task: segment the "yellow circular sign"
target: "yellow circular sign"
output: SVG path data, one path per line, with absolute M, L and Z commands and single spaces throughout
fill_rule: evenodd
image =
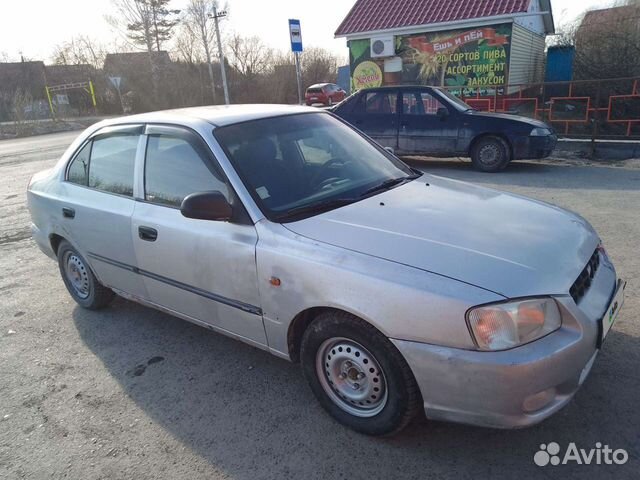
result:
M 382 85 L 383 77 L 382 71 L 378 65 L 372 61 L 364 61 L 356 66 L 352 75 L 355 90 L 358 90 L 366 88 L 374 88 Z

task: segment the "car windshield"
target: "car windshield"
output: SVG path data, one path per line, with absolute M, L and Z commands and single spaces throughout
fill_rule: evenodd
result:
M 410 180 L 417 176 L 409 167 L 380 148 L 341 121 L 326 113 L 307 113 L 256 120 L 214 129 L 214 133 L 247 188 L 267 218 L 271 220 L 283 222 L 296 220 L 360 200 Z
M 473 110 L 473 108 L 467 104 L 462 100 L 451 93 L 447 90 L 443 89 L 439 89 L 439 93 L 446 97 L 454 106 L 457 110 L 462 111 Z

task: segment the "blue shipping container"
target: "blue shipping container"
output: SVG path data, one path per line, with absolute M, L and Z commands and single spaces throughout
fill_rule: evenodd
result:
M 571 46 L 556 46 L 552 47 L 549 47 L 547 53 L 547 62 L 545 76 L 545 82 L 571 81 L 573 73 L 573 62 L 575 54 L 575 47 Z

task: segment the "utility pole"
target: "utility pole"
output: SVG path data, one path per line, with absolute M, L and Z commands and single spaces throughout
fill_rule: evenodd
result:
M 206 25 L 204 23 L 200 23 L 200 34 L 203 41 L 210 82 L 210 86 L 212 91 L 212 103 L 215 104 L 216 102 L 216 91 L 213 70 L 211 54 L 208 33 L 206 29 Z
M 218 19 L 226 16 L 227 15 L 226 11 L 217 12 L 216 6 L 214 4 L 213 9 L 213 13 L 209 15 L 209 18 L 213 18 L 215 27 L 217 42 L 218 46 L 219 58 L 225 100 L 225 104 L 229 105 L 230 102 L 226 76 L 225 66 L 224 55 L 222 47 L 220 34 L 219 27 L 219 23 Z
M 298 99 L 298 103 L 301 104 L 303 103 L 302 86 L 302 75 L 299 56 L 299 52 L 294 52 L 295 59 L 296 75 L 297 83 Z

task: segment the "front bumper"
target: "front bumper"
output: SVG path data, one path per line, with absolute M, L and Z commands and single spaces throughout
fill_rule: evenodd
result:
M 552 135 L 542 136 L 529 136 L 520 138 L 514 142 L 514 150 L 513 154 L 514 159 L 534 159 L 545 158 L 551 155 L 557 144 L 557 136 L 553 133 Z
M 542 421 L 566 405 L 587 377 L 598 353 L 599 324 L 617 285 L 615 270 L 610 265 L 599 269 L 587 294 L 577 306 L 570 296 L 557 297 L 563 320 L 561 328 L 543 338 L 513 349 L 499 352 L 480 352 L 393 339 L 392 341 L 404 356 L 412 370 L 420 388 L 427 418 L 497 428 L 515 428 L 528 426 Z

